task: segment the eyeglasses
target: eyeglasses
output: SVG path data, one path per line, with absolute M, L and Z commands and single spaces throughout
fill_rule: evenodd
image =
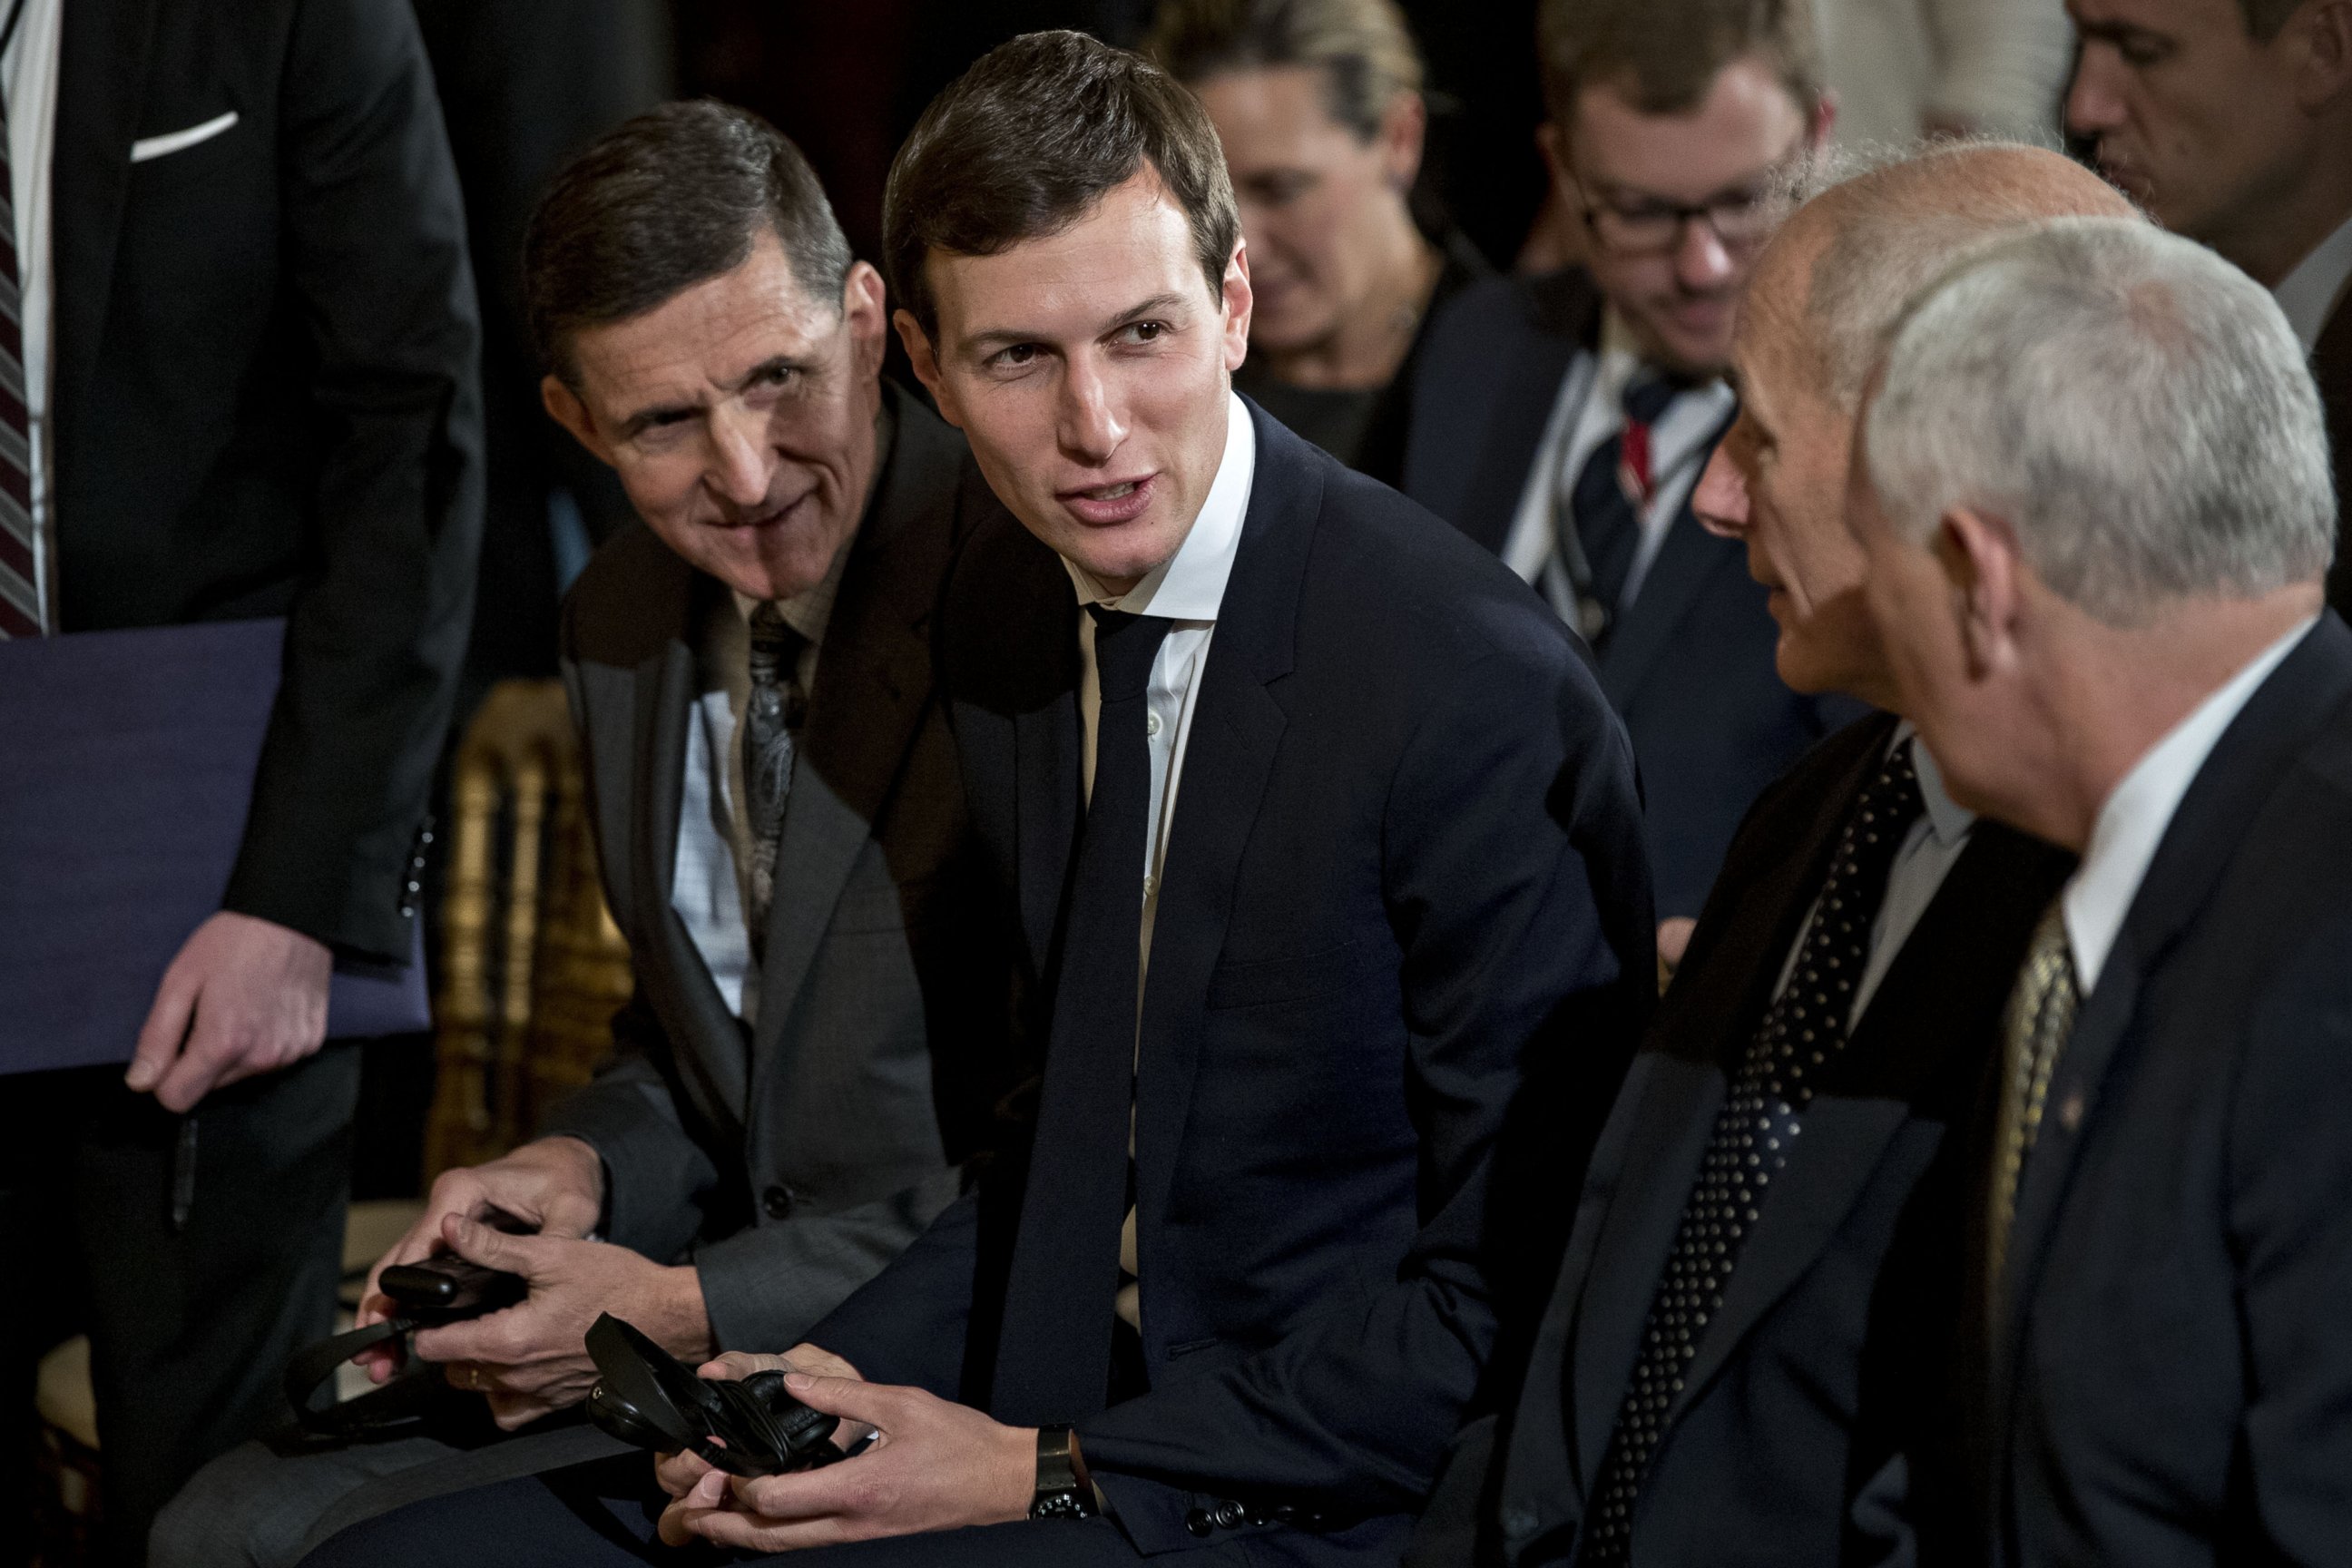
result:
M 1587 227 L 1602 248 L 1625 258 L 1671 253 L 1684 241 L 1688 223 L 1704 222 L 1727 251 L 1751 250 L 1767 239 L 1789 209 L 1787 176 L 1810 150 L 1801 142 L 1745 187 L 1693 205 L 1655 198 L 1630 205 L 1587 200 L 1581 210 Z M 1582 192 L 1582 178 L 1572 175 Z

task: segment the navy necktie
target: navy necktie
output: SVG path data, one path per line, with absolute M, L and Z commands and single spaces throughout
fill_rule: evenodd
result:
M 1147 697 L 1150 673 L 1170 621 L 1092 606 L 1099 691 L 1095 771 L 1064 915 L 1037 1121 L 1007 1285 L 992 1403 L 997 1418 L 1016 1426 L 1074 1422 L 1106 1406 L 1110 1379 L 1121 1226 L 1128 1204 L 1128 1168 L 1139 1002 L 1141 921 L 1150 784 Z
M 1628 1562 L 1633 1510 L 1642 1482 L 1708 1324 L 1721 1309 L 1733 1268 L 1792 1148 L 1820 1073 L 1845 1047 L 1855 989 L 1868 963 L 1871 934 L 1898 850 L 1924 804 L 1908 742 L 1895 749 L 1852 810 L 1786 986 L 1767 1010 L 1727 1092 L 1648 1316 L 1634 1368 L 1588 1509 L 1583 1564 L 1612 1565 Z
M 1621 428 L 1593 451 L 1569 493 L 1567 508 L 1555 518 L 1555 529 L 1575 533 L 1559 541 L 1562 562 L 1582 561 L 1586 569 L 1581 581 L 1573 581 L 1582 612 L 1579 630 L 1596 647 L 1614 620 L 1641 544 L 1643 511 L 1649 500 L 1653 477 L 1650 459 L 1651 430 L 1688 384 L 1648 370 L 1632 377 L 1622 394 Z

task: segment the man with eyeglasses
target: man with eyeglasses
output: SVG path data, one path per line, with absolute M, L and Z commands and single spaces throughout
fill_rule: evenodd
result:
M 1493 279 L 1464 292 L 1433 324 L 1417 374 L 1402 488 L 1501 556 L 1592 644 L 1605 689 L 1628 725 L 1643 780 L 1663 959 L 1675 961 L 1740 819 L 1763 787 L 1857 709 L 1843 700 L 1796 694 L 1774 672 L 1775 624 L 1736 543 L 1706 534 L 1688 507 L 1696 479 L 1737 409 L 1726 381 L 1736 300 L 1757 255 L 1782 214 L 1775 180 L 1822 142 L 1832 115 L 1820 81 L 1808 4 L 1786 0 L 1546 0 L 1538 35 L 1551 121 L 1541 140 L 1561 198 L 1587 227 L 1587 262 L 1544 278 Z

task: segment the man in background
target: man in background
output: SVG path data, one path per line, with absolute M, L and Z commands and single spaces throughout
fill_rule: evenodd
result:
M 1641 770 L 1664 954 L 1676 958 L 1738 824 L 1759 792 L 1854 708 L 1843 700 L 1794 693 L 1773 669 L 1773 623 L 1736 544 L 1708 535 L 1688 504 L 1700 471 L 1735 414 L 1736 396 L 1725 379 L 1738 291 L 1784 208 L 1774 184 L 1821 144 L 1832 111 L 1821 92 L 1807 0 L 1557 0 L 1543 12 L 1543 66 L 1556 133 L 1547 144 L 1553 178 L 1591 239 L 1588 264 L 1541 279 L 1496 279 L 1467 289 L 1435 322 L 1419 364 L 1403 489 L 1500 556 L 1592 645 L 1603 688 L 1626 724 Z
M 60 1303 L 78 1305 L 90 1331 L 109 1561 L 138 1563 L 153 1513 L 197 1466 L 278 1418 L 286 1357 L 331 1330 L 349 1177 L 357 1050 L 322 1046 L 331 969 L 340 958 L 404 965 L 414 952 L 417 854 L 468 622 L 482 502 L 477 319 L 457 188 L 415 25 L 406 5 L 331 0 L 154 5 L 143 0 L 15 0 L 0 8 L 11 225 L 0 232 L 0 634 L 12 638 L 286 616 L 281 678 L 221 907 L 189 935 L 164 973 L 127 1076 L 101 1068 L 14 1078 L 0 1086 L 0 1252 L 19 1262 L 0 1311 L 1 1403 L 24 1411 Z M 0 1552 L 29 1541 L 20 1499 L 32 1468 L 12 1444 Z
M 472 1321 L 416 1333 L 412 1348 L 458 1392 L 429 1434 L 282 1458 L 256 1442 L 212 1465 L 167 1510 L 155 1533 L 159 1568 L 288 1563 L 339 1529 L 409 1501 L 619 1450 L 596 1429 L 576 1423 L 486 1446 L 484 1413 L 509 1431 L 576 1406 L 595 1379 L 583 1336 L 608 1310 L 687 1360 L 794 1342 L 953 1201 L 1002 1093 L 1006 963 L 991 930 L 932 659 L 931 620 L 954 549 L 992 503 L 959 436 L 879 373 L 886 324 L 879 275 L 853 258 L 816 178 L 793 145 L 750 114 L 706 100 L 669 105 L 624 123 L 562 170 L 536 210 L 523 251 L 526 302 L 550 414 L 616 475 L 645 522 L 601 550 L 567 598 L 562 642 L 610 907 L 629 943 L 637 990 L 615 1023 L 615 1061 L 550 1112 L 538 1138 L 498 1160 L 441 1175 L 421 1217 L 375 1269 L 446 1250 L 528 1281 L 526 1301 Z M 482 1223 L 497 1210 L 538 1232 L 509 1237 Z
M 2129 212 L 2095 175 L 2051 152 L 1994 144 L 1927 153 L 1836 184 L 1799 210 L 1759 258 L 1733 346 L 1742 411 L 1700 484 L 1696 505 L 1707 524 L 1746 545 L 1753 574 L 1771 588 L 1780 666 L 1798 690 L 1841 690 L 1885 710 L 1825 740 L 1759 800 L 1742 829 L 1597 1149 L 1526 1379 L 1464 1435 L 1408 1560 L 1423 1568 L 1642 1562 L 1807 1565 L 1837 1561 L 1859 1539 L 1907 1550 L 1916 1507 L 1890 1460 L 1923 1446 L 1919 1413 L 1938 1406 L 1956 1286 L 1964 1129 L 1996 1045 L 1998 1015 L 2039 912 L 2072 865 L 2069 856 L 1955 805 L 1902 710 L 1841 513 L 1853 424 L 1876 346 L 1909 295 L 1971 243 L 2051 214 Z
M 1858 434 L 1849 521 L 1868 559 L 1868 597 L 1904 696 L 1959 800 L 2083 856 L 2037 927 L 2003 1019 L 2000 1066 L 1965 1212 L 1977 1246 L 1959 1296 L 1976 1330 L 1960 1342 L 1963 1400 L 1927 1417 L 1964 1436 L 1970 1531 L 1953 1551 L 1974 1563 L 2331 1562 L 2351 1537 L 2352 1323 L 2341 1309 L 2352 1266 L 2352 636 L 2322 600 L 2336 526 L 2323 423 L 2298 340 L 2273 298 L 2209 250 L 2132 219 L 2063 219 L 1979 251 L 1909 312 Z
M 2067 103 L 2069 130 L 2095 142 L 2099 166 L 2167 227 L 2210 246 L 2273 292 L 2308 356 L 2319 384 L 2333 449 L 2337 500 L 2352 495 L 2352 0 L 2071 0 L 2084 46 Z M 2339 550 L 2327 593 L 2340 614 L 2352 606 L 2352 556 Z

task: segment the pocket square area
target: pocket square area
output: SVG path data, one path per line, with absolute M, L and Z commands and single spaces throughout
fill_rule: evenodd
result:
M 177 153 L 218 136 L 236 125 L 240 117 L 237 111 L 231 110 L 193 126 L 179 131 L 138 140 L 131 144 L 130 161 L 134 164 Z

